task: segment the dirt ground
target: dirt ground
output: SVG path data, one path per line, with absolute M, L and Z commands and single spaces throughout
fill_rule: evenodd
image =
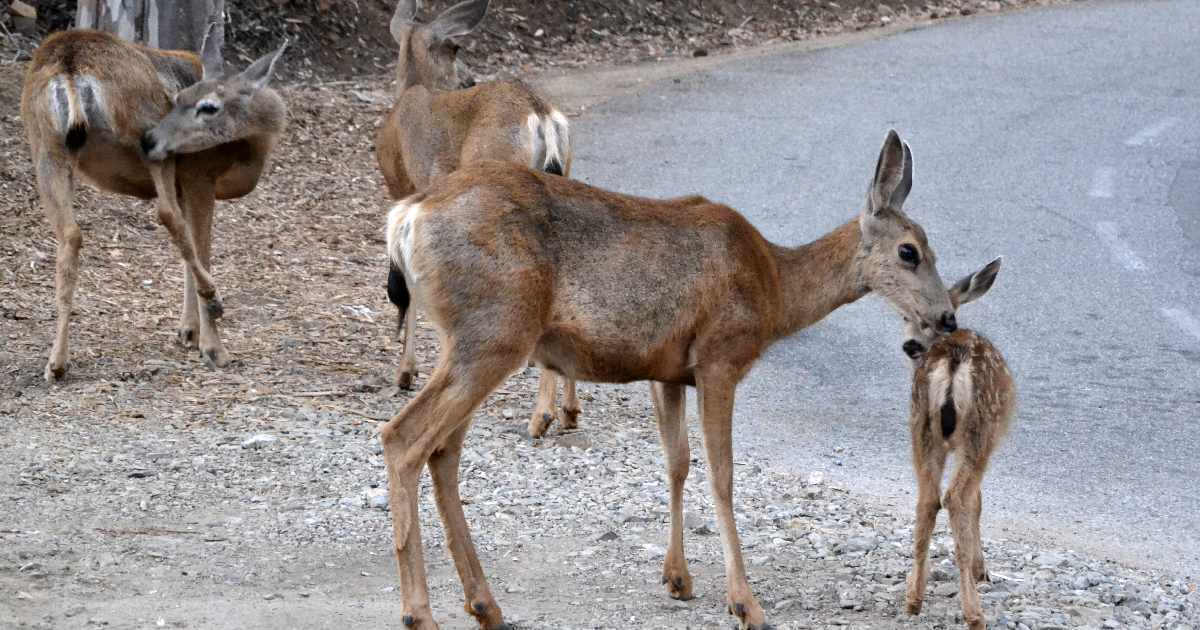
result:
M 72 337 L 72 365 L 65 382 L 48 387 L 40 380 L 53 329 L 54 242 L 36 200 L 17 106 L 22 66 L 0 63 L 0 628 L 301 628 L 398 626 L 399 606 L 387 513 L 377 503 L 385 478 L 373 430 L 409 399 L 390 384 L 398 353 L 392 312 L 384 296 L 383 218 L 387 204 L 370 142 L 388 101 L 389 86 L 376 77 L 287 87 L 291 123 L 256 193 L 218 206 L 213 272 L 226 304 L 221 332 L 235 361 L 217 372 L 173 343 L 183 284 L 180 265 L 150 205 L 80 188 L 75 207 L 85 240 Z M 688 486 L 689 552 L 700 598 L 692 602 L 670 601 L 657 581 L 666 535 L 663 467 L 643 387 L 584 386 L 582 430 L 533 442 L 519 432 L 534 397 L 535 374 L 529 370 L 512 378 L 479 412 L 464 461 L 464 498 L 482 558 L 508 616 L 521 628 L 726 627 L 721 557 L 699 455 Z M 754 588 L 777 627 L 955 627 L 960 621 L 953 596 L 931 597 L 925 616 L 914 621 L 899 614 L 910 518 L 858 503 L 842 490 L 738 462 L 738 509 Z M 1195 586 L 1069 554 L 1052 558 L 1055 571 L 1037 578 L 1044 553 L 1019 543 L 988 543 L 1010 588 L 988 602 L 991 619 L 1011 613 L 1012 627 L 1098 626 L 1111 618 L 1131 627 L 1187 627 L 1196 617 Z M 422 507 L 435 609 L 445 628 L 474 627 L 460 607 L 459 587 L 429 501 Z M 549 81 L 571 111 L 629 87 L 632 77 L 670 73 L 658 66 Z M 1034 587 L 1048 579 L 1072 580 L 1095 573 L 1095 595 Z M 436 347 L 422 327 L 417 346 L 422 374 L 428 374 Z M 872 534 L 875 546 L 851 549 L 842 542 Z M 1121 613 L 1122 602 L 1144 602 L 1145 616 Z M 949 562 L 943 536 L 939 563 Z

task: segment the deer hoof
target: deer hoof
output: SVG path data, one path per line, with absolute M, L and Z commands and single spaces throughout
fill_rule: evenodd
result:
M 201 352 L 203 358 L 210 367 L 217 368 L 222 368 L 228 365 L 229 360 L 227 351 L 223 348 L 214 348 L 206 349 Z
M 401 620 L 404 628 L 416 630 L 438 630 L 437 624 L 430 618 L 418 618 L 411 614 L 404 614 Z
M 579 409 L 572 409 L 562 408 L 562 419 L 560 429 L 565 430 L 574 430 L 578 428 L 578 416 L 581 410 Z
M 751 621 L 751 617 L 754 616 L 750 609 L 742 603 L 729 604 L 727 609 L 729 613 L 737 618 L 739 630 L 773 630 L 772 626 L 764 620 L 758 623 Z M 763 615 L 760 609 L 755 606 L 757 610 L 757 616 L 761 618 Z
M 673 599 L 684 601 L 694 599 L 694 596 L 691 577 L 687 575 L 679 575 L 671 576 L 664 574 L 662 578 L 662 583 L 667 585 L 668 595 Z
M 44 378 L 47 384 L 51 384 L 63 378 L 67 372 L 68 368 L 65 363 L 57 363 L 52 360 L 46 365 L 44 372 Z
M 544 436 L 555 419 L 553 414 L 549 412 L 543 412 L 540 416 L 536 413 L 529 423 L 528 432 L 531 438 L 536 439 Z
M 196 330 L 192 328 L 181 328 L 177 330 L 177 340 L 180 345 L 188 349 L 198 349 L 198 336 Z
M 211 320 L 219 320 L 223 315 L 223 305 L 221 301 L 218 297 L 215 296 L 206 300 L 206 307 L 208 318 Z
M 411 390 L 416 376 L 415 371 L 400 370 L 397 375 L 397 388 L 405 390 Z
M 923 599 L 910 597 L 906 597 L 906 610 L 907 614 L 915 616 L 920 614 L 923 606 Z

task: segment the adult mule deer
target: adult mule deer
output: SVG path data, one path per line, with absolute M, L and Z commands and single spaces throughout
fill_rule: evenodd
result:
M 428 187 L 433 180 L 465 165 L 485 160 L 502 160 L 569 177 L 572 156 L 567 118 L 523 81 L 495 81 L 462 89 L 455 39 L 473 32 L 486 14 L 489 0 L 470 0 L 454 5 L 427 24 L 415 22 L 416 0 L 399 0 L 390 25 L 391 32 L 399 46 L 396 101 L 377 135 L 377 157 L 391 197 L 397 200 Z M 404 349 L 396 383 L 410 389 L 416 374 L 414 334 L 416 311 L 402 273 L 392 265 L 388 281 L 388 297 L 398 310 L 399 329 L 403 331 Z M 528 430 L 534 438 L 543 435 L 555 417 L 556 377 L 543 368 L 536 406 Z M 574 428 L 579 411 L 573 380 L 565 380 L 562 427 Z
M 670 476 L 671 535 L 662 575 L 672 597 L 691 598 L 692 581 L 683 552 L 682 492 L 689 465 L 684 408 L 685 386 L 697 388 L 703 434 L 725 559 L 728 607 L 745 629 L 768 627 L 745 574 L 732 503 L 732 414 L 736 386 L 768 344 L 820 320 L 835 309 L 876 290 L 905 316 L 948 332 L 955 327 L 952 308 L 923 230 L 900 210 L 912 185 L 911 156 L 894 131 L 883 145 L 864 212 L 815 242 L 791 249 L 770 243 L 738 212 L 700 197 L 655 200 L 621 195 L 513 165 L 495 162 L 464 167 L 392 208 L 387 227 L 388 251 L 441 336 L 443 350 L 427 384 L 408 405 L 382 428 L 405 626 L 436 629 L 429 605 L 417 508 L 419 474 L 428 462 L 448 543 L 465 590 L 466 608 L 486 630 L 504 627 L 501 611 L 491 593 L 472 544 L 458 491 L 458 457 L 474 410 L 494 388 L 531 358 L 572 378 L 605 382 L 653 381 L 656 412 Z
M 918 322 L 907 322 L 903 350 L 913 361 L 910 424 L 914 470 L 918 481 L 918 501 L 913 553 L 914 565 L 907 582 L 906 607 L 910 614 L 919 614 L 923 604 L 928 574 L 928 549 L 938 512 L 943 505 L 948 509 L 960 580 L 959 593 L 964 619 L 971 630 L 984 630 L 985 624 L 976 585 L 978 581 L 989 581 L 981 548 L 980 521 L 982 506 L 981 484 L 991 455 L 1007 431 L 1016 405 L 1015 385 L 1003 356 L 986 337 L 964 327 L 944 336 Z M 983 296 L 992 286 L 1001 264 L 998 258 L 980 270 L 965 277 L 948 289 L 954 308 Z M 955 454 L 956 468 L 943 500 L 940 488 L 946 460 L 951 451 Z
M 57 333 L 45 371 L 47 382 L 62 377 L 68 369 L 68 329 L 77 281 L 82 235 L 73 213 L 74 185 L 77 175 L 102 190 L 144 199 L 158 198 L 158 216 L 183 259 L 186 274 L 183 311 L 178 332 L 181 343 L 199 349 L 208 363 L 221 367 L 229 361 L 215 324 L 224 311 L 210 272 L 213 200 L 242 197 L 254 189 L 274 143 L 285 124 L 286 108 L 280 96 L 267 85 L 283 48 L 261 58 L 239 74 L 223 79 L 216 47 L 206 38 L 200 57 L 191 52 L 157 50 L 129 43 L 110 34 L 82 29 L 53 34 L 37 48 L 24 80 L 21 109 L 32 155 L 40 198 L 57 238 L 56 283 Z

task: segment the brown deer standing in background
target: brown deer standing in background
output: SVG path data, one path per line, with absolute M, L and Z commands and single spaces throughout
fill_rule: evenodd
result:
M 198 348 L 208 363 L 220 367 L 229 362 L 215 323 L 224 311 L 211 275 L 211 229 L 214 200 L 238 198 L 254 190 L 273 144 L 285 125 L 286 109 L 281 97 L 267 86 L 282 48 L 258 60 L 241 73 L 223 80 L 217 50 L 206 39 L 201 56 L 185 51 L 161 51 L 126 42 L 113 35 L 95 31 L 79 30 L 51 34 L 37 49 L 24 79 L 21 110 L 32 154 L 39 195 L 57 239 L 56 274 L 57 331 L 45 372 L 47 382 L 62 377 L 68 369 L 68 330 L 77 280 L 82 235 L 73 211 L 75 177 L 79 176 L 102 190 L 144 199 L 158 198 L 158 215 L 183 259 L 186 274 L 184 303 L 178 335 L 185 347 Z
M 982 504 L 981 484 L 991 454 L 1006 433 L 1016 405 L 1015 385 L 1003 356 L 986 337 L 963 328 L 944 336 L 920 322 L 908 321 L 903 349 L 914 362 L 910 418 L 914 470 L 918 481 L 918 501 L 914 539 L 914 568 L 908 579 L 906 602 L 908 614 L 920 614 L 927 584 L 929 546 L 938 511 L 943 503 L 948 511 L 960 581 L 959 593 L 965 621 L 971 630 L 984 630 L 985 624 L 975 583 L 989 580 L 982 553 L 980 527 Z M 977 272 L 963 278 L 948 290 L 954 308 L 983 296 L 993 284 L 1002 260 L 998 258 Z M 943 501 L 940 488 L 947 456 L 953 451 L 957 466 Z
M 671 536 L 662 576 L 672 597 L 690 598 L 693 584 L 683 552 L 682 489 L 690 466 L 684 408 L 686 386 L 697 388 L 704 441 L 725 558 L 728 606 L 743 628 L 766 629 L 765 617 L 747 582 L 733 510 L 732 416 L 736 386 L 769 344 L 817 322 L 837 308 L 876 290 L 906 317 L 947 332 L 955 329 L 952 307 L 922 228 L 901 212 L 912 183 L 912 155 L 893 130 L 882 147 L 864 212 L 813 243 L 793 248 L 771 244 L 738 212 L 700 197 L 655 200 L 611 193 L 575 181 L 500 162 L 467 166 L 396 205 L 388 216 L 388 252 L 441 336 L 442 352 L 426 386 L 382 430 L 406 628 L 436 629 L 430 608 L 418 514 L 418 480 L 428 462 L 448 545 L 464 588 L 467 611 L 487 630 L 506 627 L 473 547 L 457 486 L 462 443 L 477 405 L 530 358 L 572 378 L 603 382 L 653 381 L 657 417 L 670 476 Z
M 456 57 L 458 46 L 454 40 L 473 31 L 486 15 L 489 0 L 468 0 L 451 7 L 428 24 L 415 23 L 416 0 L 399 0 L 389 29 L 399 46 L 396 100 L 377 136 L 377 156 L 392 199 L 398 200 L 429 186 L 436 178 L 471 163 L 487 160 L 506 161 L 569 177 L 572 156 L 567 118 L 522 81 L 495 81 L 463 89 Z M 393 266 L 389 271 L 388 296 L 399 312 L 399 329 L 403 330 L 404 350 L 396 381 L 401 388 L 410 388 L 416 375 L 414 335 L 416 306 L 410 307 L 410 295 L 402 273 Z M 528 428 L 533 438 L 543 435 L 555 417 L 556 377 L 543 368 L 537 404 Z M 575 428 L 579 411 L 573 379 L 565 380 L 562 428 Z

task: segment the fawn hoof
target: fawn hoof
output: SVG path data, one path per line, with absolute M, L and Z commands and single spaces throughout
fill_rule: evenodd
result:
M 986 630 L 986 623 L 984 619 L 980 618 L 976 618 L 974 619 L 966 619 L 965 621 L 966 625 L 969 630 Z
M 553 414 L 549 412 L 545 412 L 539 415 L 535 413 L 529 422 L 528 431 L 530 437 L 536 439 L 544 436 L 553 422 L 555 418 Z
M 397 388 L 404 390 L 411 390 L 415 381 L 416 373 L 415 371 L 403 370 L 399 370 L 397 374 Z
M 186 349 L 198 349 L 198 343 L 199 339 L 196 329 L 192 328 L 181 328 L 177 330 L 177 342 Z
M 920 614 L 923 606 L 923 599 L 914 598 L 910 597 L 906 597 L 906 612 L 910 615 L 915 616 Z
M 205 304 L 208 317 L 212 321 L 219 320 L 223 315 L 223 305 L 219 297 L 214 296 L 214 297 L 207 299 Z
M 578 428 L 578 416 L 581 410 L 579 409 L 570 409 L 562 408 L 562 418 L 560 428 L 562 430 L 574 430 Z
M 205 362 L 212 368 L 222 368 L 228 365 L 229 359 L 227 351 L 224 348 L 218 347 L 203 350 L 201 354 Z

